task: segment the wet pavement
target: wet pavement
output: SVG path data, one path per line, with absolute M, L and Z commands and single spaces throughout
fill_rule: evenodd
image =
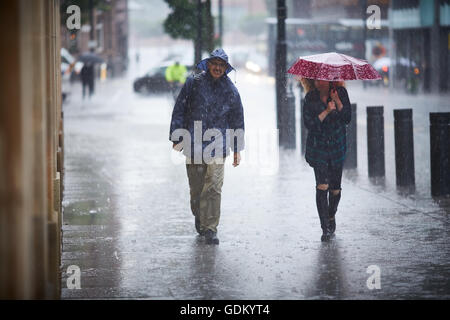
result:
M 297 151 L 277 152 L 275 132 L 275 92 L 272 78 L 253 76 L 239 70 L 236 81 L 243 101 L 246 122 L 247 150 L 239 167 L 233 169 L 229 158 L 226 164 L 219 229 L 220 246 L 209 246 L 195 233 L 194 220 L 189 208 L 189 192 L 186 171 L 182 157 L 171 150 L 168 138 L 169 124 L 173 102 L 170 96 L 149 96 L 132 93 L 132 74 L 126 78 L 97 82 L 97 93 L 90 102 L 80 100 L 81 88 L 76 84 L 69 100 L 64 106 L 65 136 L 65 186 L 63 207 L 62 299 L 111 298 L 158 299 L 450 299 L 450 201 L 430 198 L 428 111 L 450 111 L 447 96 L 409 96 L 372 88 L 364 92 L 359 84 L 349 84 L 350 99 L 358 104 L 358 169 L 344 173 L 342 199 L 338 210 L 336 238 L 328 243 L 320 243 L 321 230 L 315 204 L 314 173 Z M 396 193 L 392 109 L 398 107 L 414 107 L 414 121 L 417 193 L 404 197 Z M 365 105 L 385 105 L 386 179 L 383 185 L 374 185 L 367 177 Z M 68 289 L 66 270 L 72 264 L 81 268 L 81 289 Z M 370 275 L 366 270 L 373 265 L 379 266 L 381 288 L 370 290 L 366 283 Z

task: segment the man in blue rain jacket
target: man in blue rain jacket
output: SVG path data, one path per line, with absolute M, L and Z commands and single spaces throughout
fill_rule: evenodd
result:
M 215 49 L 209 57 L 201 61 L 196 67 L 203 71 L 187 79 L 177 99 L 173 110 L 170 131 L 170 139 L 175 150 L 182 151 L 186 157 L 186 165 L 191 197 L 190 203 L 192 212 L 195 217 L 195 226 L 198 233 L 205 236 L 206 244 L 218 244 L 217 231 L 220 215 L 220 204 L 224 173 L 224 161 L 232 149 L 234 154 L 233 161 L 233 167 L 239 166 L 240 160 L 240 152 L 244 147 L 244 120 L 243 109 L 239 93 L 237 89 L 227 75 L 233 68 L 228 62 L 228 57 L 223 49 Z

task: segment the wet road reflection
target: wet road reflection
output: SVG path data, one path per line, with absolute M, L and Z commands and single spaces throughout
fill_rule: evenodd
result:
M 347 279 L 345 274 L 346 268 L 342 263 L 343 258 L 341 257 L 339 240 L 333 240 L 335 241 L 321 245 L 317 256 L 315 282 L 310 288 L 311 290 L 306 297 L 309 299 L 346 299 L 350 298 L 346 287 Z

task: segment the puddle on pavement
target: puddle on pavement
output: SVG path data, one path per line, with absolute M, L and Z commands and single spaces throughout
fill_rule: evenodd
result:
M 97 200 L 87 200 L 83 201 L 73 202 L 64 206 L 64 224 L 75 225 L 102 225 L 110 223 L 111 218 L 109 213 L 110 209 L 106 203 L 101 203 Z

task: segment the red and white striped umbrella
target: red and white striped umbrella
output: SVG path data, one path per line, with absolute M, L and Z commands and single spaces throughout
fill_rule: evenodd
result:
M 288 73 L 304 78 L 329 81 L 362 80 L 378 80 L 382 79 L 376 70 L 365 60 L 358 59 L 350 56 L 334 52 L 326 53 L 301 57 L 289 68 Z

